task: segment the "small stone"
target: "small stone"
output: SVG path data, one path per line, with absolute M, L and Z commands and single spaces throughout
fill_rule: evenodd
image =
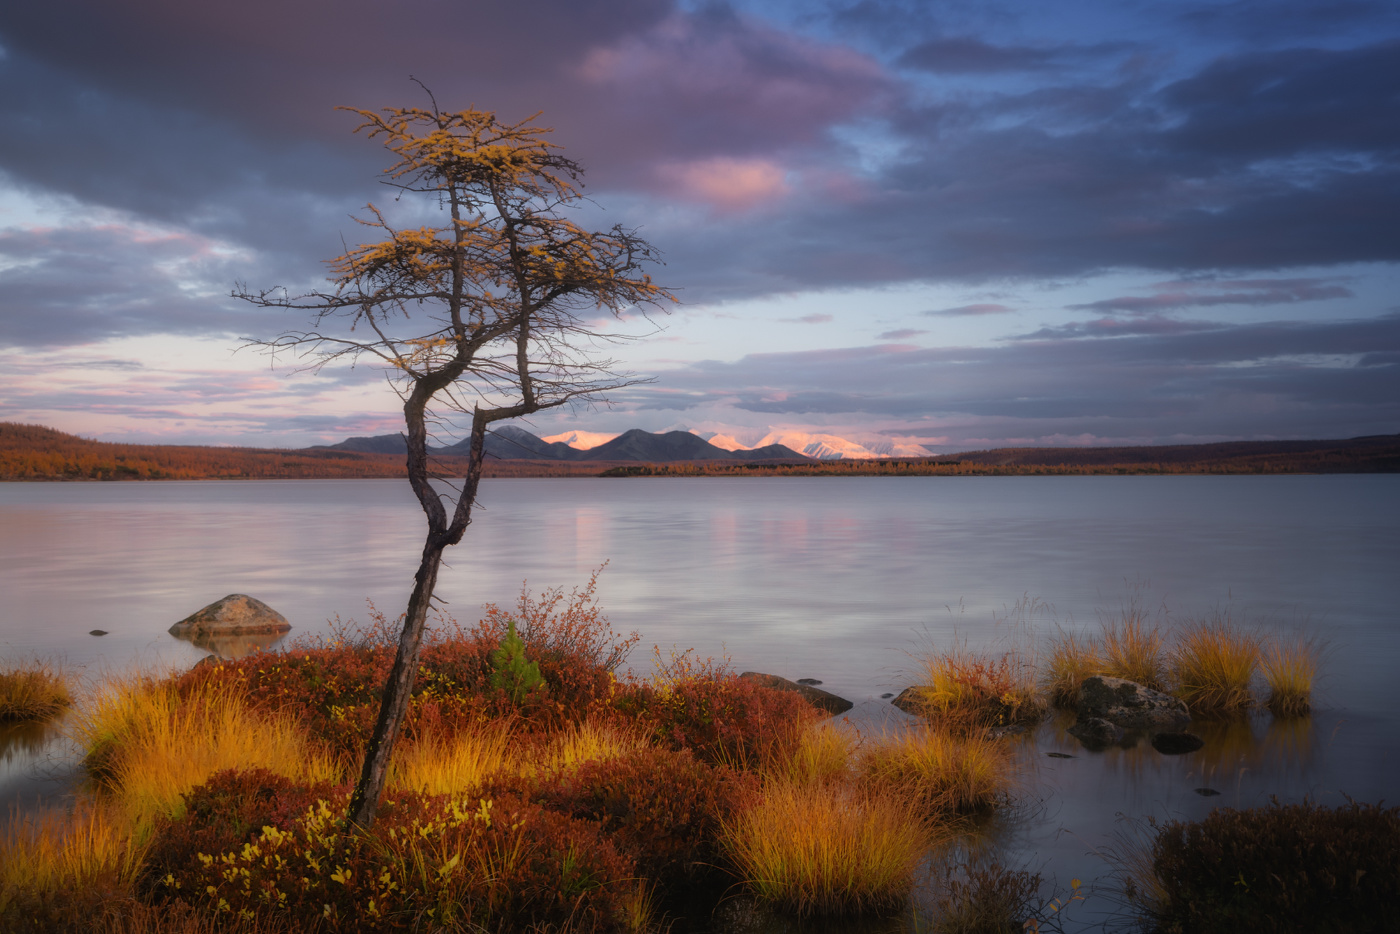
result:
M 1183 731 L 1158 733 L 1151 738 L 1151 745 L 1160 753 L 1166 755 L 1180 755 L 1190 753 L 1201 749 L 1204 745 L 1204 741 L 1198 736 L 1192 733 Z
M 1058 752 L 1049 752 L 1045 754 L 1049 757 L 1064 759 L 1072 759 L 1077 758 L 1075 755 Z
M 798 678 L 795 683 L 802 685 L 816 686 L 823 684 L 823 681 L 812 678 Z
M 89 632 L 89 635 L 94 636 L 103 636 L 108 634 L 108 631 L 99 629 L 94 629 Z
M 893 693 L 885 693 L 880 695 L 881 699 L 889 699 L 895 696 Z
M 1199 795 L 1204 797 L 1219 796 L 1221 792 L 1211 788 L 1205 787 L 1194 789 L 1194 792 Z

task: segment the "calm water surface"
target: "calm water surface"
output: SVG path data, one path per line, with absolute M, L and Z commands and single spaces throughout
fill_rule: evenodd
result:
M 856 721 L 869 731 L 888 715 L 881 695 L 908 686 L 909 652 L 965 641 L 972 648 L 1015 640 L 1018 617 L 1040 627 L 1090 628 L 1134 599 L 1171 622 L 1221 611 L 1266 628 L 1322 634 L 1332 646 L 1318 714 L 1305 727 L 1282 728 L 1265 717 L 1229 727 L 1201 726 L 1209 745 L 1202 753 L 1169 759 L 1147 749 L 1088 753 L 1050 722 L 1034 738 L 1024 813 L 1002 840 L 1009 857 L 1060 879 L 1102 877 L 1106 866 L 1096 854 L 1123 828 L 1116 815 L 1197 817 L 1219 804 L 1251 806 L 1269 797 L 1400 801 L 1400 717 L 1394 711 L 1400 644 L 1394 585 L 1400 565 L 1400 476 L 1198 477 L 1117 477 L 486 480 L 476 519 L 438 586 L 451 614 L 470 622 L 486 600 L 509 605 L 526 579 L 532 589 L 577 586 L 605 560 L 599 600 L 616 626 L 644 636 L 632 663 L 645 673 L 651 644 L 731 657 L 736 667 L 823 680 L 827 688 L 858 702 Z M 325 632 L 332 617 L 365 619 L 368 599 L 392 616 L 402 611 L 425 523 L 404 482 L 373 481 L 0 484 L 0 658 L 56 657 L 87 674 L 134 665 L 187 666 L 206 653 L 165 634 L 170 624 L 228 592 L 252 593 L 288 616 L 298 634 Z M 12 801 L 61 789 L 66 767 L 62 749 L 34 732 L 0 735 L 0 799 Z M 1014 610 L 1023 597 L 1038 601 L 1032 615 Z

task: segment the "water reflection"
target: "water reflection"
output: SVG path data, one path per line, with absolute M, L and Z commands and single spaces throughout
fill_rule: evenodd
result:
M 216 635 L 204 633 L 175 635 L 176 639 L 186 642 L 215 655 L 222 659 L 233 660 L 260 651 L 268 651 L 283 641 L 287 635 L 286 631 L 281 633 Z
M 0 761 L 7 764 L 19 759 L 30 759 L 37 756 L 46 749 L 49 743 L 60 735 L 62 718 L 44 722 L 0 723 Z

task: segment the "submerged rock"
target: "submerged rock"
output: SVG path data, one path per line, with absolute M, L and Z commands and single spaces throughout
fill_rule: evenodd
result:
M 1124 737 L 1124 731 L 1116 724 L 1106 719 L 1097 717 L 1082 718 L 1066 731 L 1078 739 L 1088 748 L 1092 750 L 1100 749 L 1120 743 Z
M 832 715 L 844 713 L 854 706 L 852 702 L 836 695 L 808 684 L 796 682 L 774 675 L 755 672 L 742 672 L 739 677 L 769 688 L 799 693 L 812 705 Z
M 89 632 L 89 635 L 94 636 L 104 636 L 108 634 L 108 631 L 99 629 L 94 629 Z
M 1079 700 L 1079 716 L 1081 722 L 1091 719 L 1103 719 L 1125 729 L 1176 730 L 1190 722 L 1190 714 L 1184 702 L 1177 698 L 1128 680 L 1103 676 L 1092 676 L 1085 679 L 1080 689 Z
M 1154 735 L 1151 740 L 1151 744 L 1155 750 L 1164 755 L 1180 755 L 1190 753 L 1201 749 L 1204 745 L 1204 740 L 1195 734 L 1185 731 L 1180 732 L 1163 732 Z

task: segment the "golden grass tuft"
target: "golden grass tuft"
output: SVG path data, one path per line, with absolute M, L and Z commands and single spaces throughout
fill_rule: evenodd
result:
M 1007 652 L 998 657 L 972 652 L 963 647 L 942 653 L 929 653 L 918 657 L 920 683 L 916 695 L 921 714 L 950 728 L 969 729 L 991 726 L 1038 722 L 1045 715 L 1046 705 L 1036 688 L 1034 667 L 1019 652 Z
M 249 708 L 240 692 L 230 686 L 202 685 L 180 696 L 171 684 L 138 677 L 111 680 L 100 692 L 92 708 L 79 711 L 72 732 L 87 754 L 85 761 L 93 777 L 116 794 L 133 821 L 143 823 L 159 815 L 178 817 L 183 811 L 182 796 L 220 770 L 261 767 L 295 780 L 307 782 L 335 782 L 341 780 L 344 768 L 328 752 L 314 747 L 290 716 L 260 714 Z
M 1187 705 L 1193 714 L 1230 714 L 1248 709 L 1254 703 L 1249 686 L 1259 662 L 1261 639 L 1256 633 L 1246 632 L 1224 617 L 1210 622 L 1197 621 L 1187 625 L 1178 635 L 1177 643 L 1171 654 L 1171 671 L 1175 692 Z
M 1050 642 L 1047 654 L 1048 659 L 1042 674 L 1042 685 L 1052 705 L 1064 709 L 1077 709 L 1081 685 L 1086 678 L 1103 673 L 1104 663 L 1098 644 L 1093 638 L 1072 632 L 1059 630 Z
M 561 729 L 545 736 L 535 738 L 533 742 L 523 747 L 512 767 L 522 776 L 529 776 L 572 771 L 585 762 L 606 761 L 623 757 L 646 746 L 647 742 L 639 731 L 621 724 L 588 720 L 580 723 L 567 724 Z
M 1151 624 L 1139 610 L 1129 608 L 1118 621 L 1104 621 L 1102 639 L 1103 675 L 1129 680 L 1158 691 L 1165 691 L 1166 660 L 1163 649 L 1164 637 L 1155 625 Z
M 9 722 L 47 720 L 66 710 L 72 704 L 72 698 L 62 671 L 48 663 L 36 662 L 26 665 L 16 666 L 0 671 L 0 723 Z
M 1271 643 L 1262 652 L 1260 662 L 1269 691 L 1265 705 L 1276 717 L 1294 717 L 1308 715 L 1312 710 L 1311 700 L 1313 687 L 1321 662 L 1321 653 L 1316 640 L 1297 637 L 1287 641 Z
M 0 840 L 0 916 L 20 893 L 30 895 L 63 891 L 80 891 L 103 879 L 111 880 L 123 887 L 130 887 L 146 850 L 146 841 L 133 831 L 125 815 L 112 806 L 81 801 L 76 807 L 69 811 L 49 810 L 28 814 L 12 814 L 9 824 Z
M 942 729 L 921 727 L 888 736 L 868 747 L 861 756 L 860 770 L 869 784 L 893 790 L 912 802 L 923 813 L 930 815 L 985 812 L 1008 799 L 1016 780 L 1013 752 L 1006 744 L 979 734 L 957 735 Z
M 902 798 L 866 796 L 844 786 L 771 780 L 759 801 L 723 827 L 720 842 L 755 896 L 804 914 L 853 914 L 894 908 L 902 904 L 912 887 L 914 875 L 929 847 L 928 830 Z
M 798 741 L 769 763 L 766 772 L 775 778 L 795 783 L 827 783 L 839 781 L 851 775 L 851 758 L 856 739 L 849 732 L 827 722 L 817 722 L 805 725 Z
M 448 736 L 428 735 L 410 743 L 401 743 L 396 746 L 390 768 L 387 783 L 390 789 L 422 791 L 432 794 L 468 795 L 473 793 L 495 774 L 514 770 L 510 723 L 496 721 L 458 730 Z

